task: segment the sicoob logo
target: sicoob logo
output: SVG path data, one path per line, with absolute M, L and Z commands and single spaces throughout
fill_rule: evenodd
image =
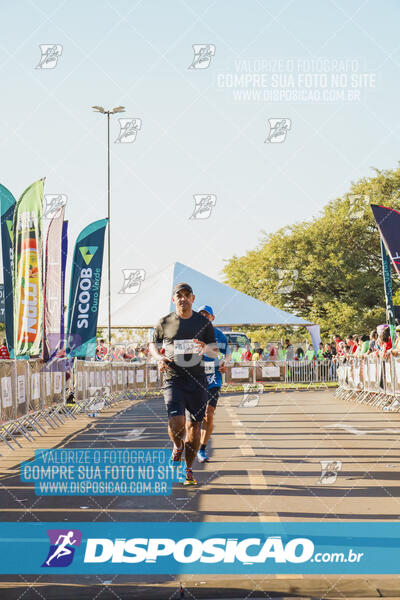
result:
M 72 562 L 76 547 L 80 546 L 82 538 L 82 534 L 80 530 L 56 529 L 46 531 L 49 537 L 50 545 L 48 554 L 42 566 L 43 567 L 68 567 Z

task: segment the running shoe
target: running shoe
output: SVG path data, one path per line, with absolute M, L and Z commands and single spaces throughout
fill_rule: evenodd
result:
M 197 485 L 197 481 L 194 478 L 192 469 L 187 468 L 186 471 L 186 478 L 183 482 L 183 485 L 186 486 L 190 486 Z
M 182 445 L 180 449 L 176 448 L 175 444 L 173 447 L 173 450 L 171 456 L 171 463 L 174 464 L 180 463 L 181 461 L 184 448 L 184 444 L 182 441 Z
M 202 450 L 200 449 L 197 454 L 197 458 L 200 463 L 208 462 L 209 460 L 209 458 L 205 450 Z

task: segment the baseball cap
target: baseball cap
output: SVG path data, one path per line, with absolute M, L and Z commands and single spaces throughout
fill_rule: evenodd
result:
M 178 292 L 185 289 L 186 290 L 191 293 L 193 293 L 192 287 L 187 283 L 183 282 L 180 282 L 175 285 L 173 289 L 173 295 Z
M 213 310 L 211 306 L 207 305 L 203 305 L 196 311 L 199 312 L 204 311 L 208 312 L 211 316 L 214 316 Z

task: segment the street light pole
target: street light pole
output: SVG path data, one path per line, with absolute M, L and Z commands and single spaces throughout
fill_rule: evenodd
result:
M 107 169 L 108 207 L 108 213 L 107 211 L 108 219 L 108 347 L 110 352 L 111 346 L 111 239 L 110 204 L 110 113 L 111 112 L 107 111 Z
M 111 206 L 110 201 L 110 115 L 121 112 L 125 110 L 123 106 L 119 106 L 110 110 L 106 110 L 102 107 L 98 106 L 91 107 L 96 111 L 101 113 L 107 115 L 107 205 L 108 227 L 108 348 L 111 349 L 111 240 L 110 217 L 110 210 Z

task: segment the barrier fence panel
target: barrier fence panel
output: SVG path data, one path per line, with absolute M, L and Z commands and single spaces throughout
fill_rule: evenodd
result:
M 232 385 L 244 383 L 249 383 L 253 382 L 253 367 L 248 363 L 226 363 L 225 383 L 228 385 Z
M 386 410 L 400 410 L 400 359 L 390 354 L 384 358 L 382 356 L 372 355 L 350 358 L 338 365 L 338 382 L 339 386 L 336 393 L 340 397 L 347 400 L 353 400 Z
M 326 388 L 327 382 L 336 382 L 338 378 L 337 370 L 338 366 L 336 362 L 331 360 L 313 361 L 278 361 L 235 363 L 226 363 L 227 367 L 224 382 L 228 385 L 232 385 L 244 383 L 259 383 L 276 382 L 278 390 L 286 385 L 294 387 L 298 384 L 307 384 L 311 387 L 316 385 Z
M 13 361 L 9 360 L 0 361 L 0 374 L 1 394 L 2 416 L 2 420 L 7 421 L 16 418 L 17 412 L 17 408 L 15 400 L 16 395 L 15 392 L 15 376 L 13 364 Z
M 326 360 L 311 360 L 291 361 L 285 362 L 285 383 L 290 384 L 307 384 L 311 387 L 312 385 L 321 384 L 319 385 L 325 388 L 327 383 L 337 381 L 337 364 L 332 360 L 324 359 Z
M 88 369 L 85 361 L 80 360 L 76 360 L 74 367 L 74 381 L 75 397 L 77 401 L 81 400 L 82 401 L 88 399 L 89 376 Z
M 385 390 L 387 395 L 394 396 L 395 394 L 395 382 L 394 363 L 394 359 L 387 361 L 386 365 L 385 374 Z
M 138 363 L 135 365 L 136 369 L 136 375 L 135 379 L 136 387 L 137 390 L 142 390 L 142 391 L 146 389 L 146 364 L 144 363 Z
M 363 375 L 363 366 L 362 361 L 358 360 L 354 360 L 353 369 L 353 380 L 354 388 L 357 390 L 361 390 L 363 385 L 362 379 Z
M 392 370 L 393 382 L 394 396 L 399 397 L 400 397 L 400 358 L 394 357 L 393 356 L 392 363 Z
M 16 419 L 28 413 L 29 405 L 29 370 L 28 362 L 23 360 L 13 360 L 14 371 L 14 375 L 16 383 L 15 387 L 16 389 L 15 399 L 16 409 Z
M 123 378 L 124 390 L 128 390 L 128 368 L 126 364 L 125 363 L 123 370 Z
M 284 381 L 285 377 L 285 365 L 281 362 L 267 362 L 263 363 L 256 363 L 254 368 L 255 378 L 255 382 L 275 382 Z
M 148 364 L 146 370 L 146 386 L 148 390 L 156 389 L 160 389 L 161 384 L 160 379 L 160 373 L 157 364 Z
M 123 368 L 121 364 L 117 363 L 115 366 L 117 378 L 117 383 L 116 387 L 117 391 L 123 391 Z
M 129 391 L 133 391 L 135 388 L 135 368 L 133 364 L 128 365 L 127 374 L 127 378 L 128 376 L 127 382 L 127 386 Z
M 289 361 L 286 363 L 285 376 L 285 383 L 290 383 L 294 384 L 301 383 L 310 383 L 315 380 L 315 376 L 314 372 L 315 366 L 314 361 Z
M 41 371 L 42 365 L 40 361 L 34 359 L 28 361 L 29 368 L 30 386 L 30 398 L 29 411 L 37 411 L 43 408 L 43 399 L 42 380 Z

